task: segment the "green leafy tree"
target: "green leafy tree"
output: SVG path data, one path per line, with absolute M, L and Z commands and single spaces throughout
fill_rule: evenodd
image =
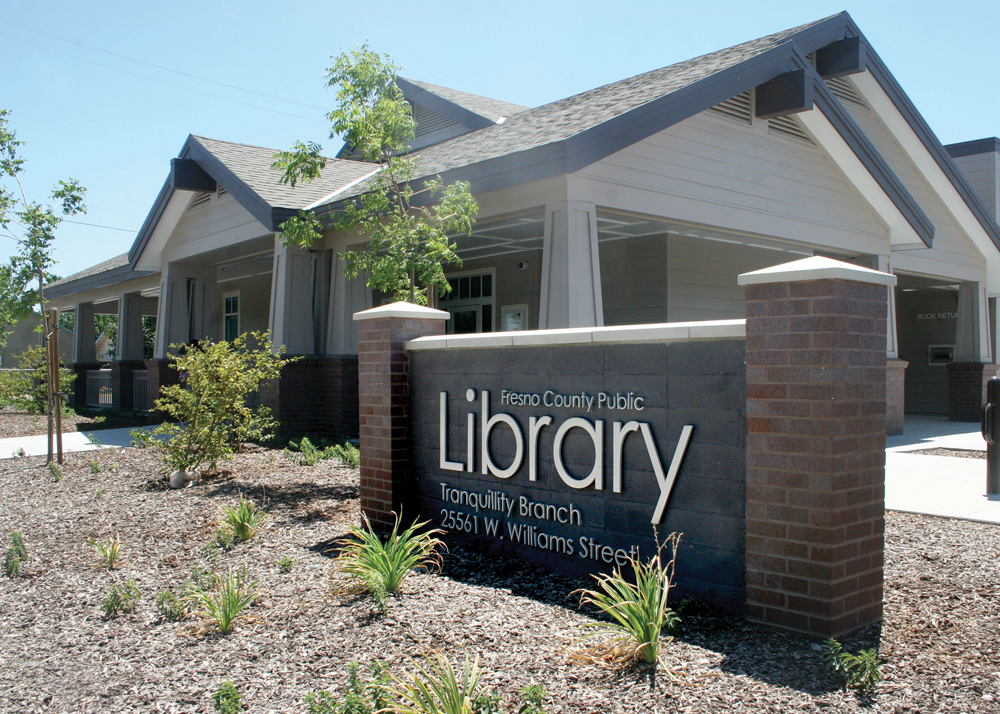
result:
M 49 271 L 54 264 L 51 252 L 56 230 L 63 216 L 80 214 L 87 210 L 84 203 L 86 190 L 74 179 L 58 182 L 50 197 L 59 206 L 29 200 L 21 179 L 25 169 L 25 161 L 19 153 L 24 142 L 18 140 L 8 123 L 9 111 L 0 108 L 0 187 L 0 235 L 14 242 L 15 250 L 8 264 L 0 269 L 0 346 L 7 339 L 3 328 L 25 314 L 27 306 L 36 305 L 41 315 L 45 312 L 44 285 L 53 277 Z M 36 288 L 30 287 L 33 282 L 37 284 Z
M 18 369 L 0 373 L 0 406 L 8 405 L 31 414 L 45 414 L 48 404 L 48 372 L 44 349 L 40 347 L 32 347 L 17 356 Z M 69 369 L 60 368 L 60 386 L 65 391 L 69 391 L 77 375 Z
M 376 165 L 378 170 L 369 180 L 368 190 L 355 201 L 349 201 L 325 224 L 312 212 L 302 211 L 281 225 L 283 241 L 307 248 L 320 239 L 324 226 L 371 237 L 366 250 L 345 253 L 346 273 L 351 279 L 365 272 L 368 286 L 410 302 L 425 304 L 434 286 L 442 296 L 451 289 L 444 275 L 444 265 L 462 265 L 450 236 L 471 231 L 479 209 L 466 181 L 445 186 L 439 179 L 420 181 L 418 159 L 406 153 L 416 126 L 410 107 L 396 83 L 397 67 L 387 56 L 376 54 L 365 44 L 336 57 L 325 78 L 328 86 L 337 87 L 337 106 L 326 116 L 332 123 L 330 138 L 340 135 L 366 161 Z M 276 153 L 273 167 L 283 172 L 282 182 L 295 186 L 299 181 L 309 182 L 320 176 L 327 163 L 318 144 L 298 141 L 290 151 Z
M 204 341 L 197 347 L 186 348 L 174 358 L 174 367 L 184 378 L 184 383 L 162 387 L 155 407 L 179 423 L 165 423 L 154 431 L 154 435 L 168 438 L 155 444 L 162 449 L 167 466 L 176 470 L 195 472 L 204 464 L 214 466 L 217 461 L 229 458 L 249 441 L 262 440 L 270 435 L 275 425 L 269 409 L 264 406 L 252 407 L 247 397 L 259 391 L 260 384 L 279 377 L 283 365 L 289 361 L 282 357 L 283 347 L 273 352 L 269 332 L 243 333 L 231 342 Z M 247 348 L 248 337 L 256 347 Z M 170 345 L 177 350 L 181 345 Z

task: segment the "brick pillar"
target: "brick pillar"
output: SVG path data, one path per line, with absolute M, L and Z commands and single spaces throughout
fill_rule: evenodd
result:
M 76 375 L 75 379 L 72 386 L 73 406 L 81 408 L 86 407 L 87 389 L 87 379 L 86 372 L 88 371 L 101 369 L 103 365 L 97 362 L 91 363 L 73 363 L 71 367 Z
M 147 369 L 144 361 L 114 361 L 110 364 L 113 401 L 113 408 L 120 410 L 133 410 L 133 371 Z
M 950 421 L 971 422 L 980 422 L 982 405 L 985 401 L 986 383 L 991 377 L 997 376 L 998 364 L 972 362 L 948 363 L 948 417 Z
M 149 424 L 158 424 L 164 420 L 164 413 L 155 409 L 155 402 L 160 397 L 160 387 L 179 383 L 179 374 L 174 368 L 172 359 L 155 359 L 144 362 L 147 372 L 147 405 L 150 410 L 148 420 Z
M 886 407 L 886 345 L 887 287 L 896 283 L 894 276 L 824 258 L 815 257 L 739 276 L 739 283 L 746 286 L 747 383 L 746 618 L 819 638 L 842 636 L 882 618 L 883 593 L 884 507 L 884 462 Z
M 405 347 L 406 341 L 423 336 L 444 334 L 449 313 L 406 303 L 395 303 L 356 313 L 353 318 L 359 322 L 359 408 L 361 461 L 360 476 L 360 494 L 361 508 L 376 528 L 389 529 L 394 523 L 394 513 L 405 507 L 415 516 L 415 504 L 411 502 L 409 429 L 408 424 L 409 400 L 409 362 Z
M 903 435 L 904 423 L 905 389 L 905 371 L 910 362 L 897 359 L 887 359 L 886 393 L 886 436 Z

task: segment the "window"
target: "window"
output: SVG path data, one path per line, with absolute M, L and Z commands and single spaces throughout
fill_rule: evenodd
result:
M 491 271 L 486 273 L 455 274 L 448 277 L 452 291 L 440 300 L 439 308 L 448 311 L 451 315 L 447 332 L 454 334 L 493 332 L 494 292 L 494 275 Z
M 237 291 L 224 294 L 224 337 L 226 341 L 231 341 L 240 335 L 240 293 Z

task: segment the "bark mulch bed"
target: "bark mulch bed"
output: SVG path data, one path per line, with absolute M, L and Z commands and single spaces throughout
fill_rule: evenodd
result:
M 238 457 L 219 478 L 179 492 L 163 488 L 160 465 L 150 450 L 126 449 L 71 455 L 58 483 L 40 459 L 0 460 L 0 535 L 19 529 L 32 556 L 20 578 L 0 580 L 0 712 L 212 712 L 211 695 L 223 680 L 233 679 L 250 712 L 305 712 L 304 694 L 321 689 L 339 689 L 346 680 L 346 662 L 385 660 L 397 674 L 428 649 L 443 650 L 456 662 L 465 653 L 480 655 L 486 685 L 503 693 L 508 708 L 521 687 L 539 682 L 552 694 L 547 712 L 1000 712 L 1000 529 L 993 525 L 892 513 L 888 514 L 885 622 L 844 643 L 848 649 L 879 646 L 885 680 L 871 702 L 842 691 L 824 667 L 817 646 L 806 639 L 753 626 L 694 605 L 685 611 L 681 633 L 666 649 L 666 660 L 681 682 L 660 675 L 654 685 L 639 671 L 610 672 L 571 664 L 567 651 L 591 617 L 569 593 L 581 583 L 456 551 L 446 555 L 442 574 L 415 574 L 384 617 L 376 614 L 367 598 L 331 595 L 331 545 L 358 521 L 357 472 L 326 461 L 312 467 L 295 466 L 278 452 L 260 449 Z M 242 495 L 269 504 L 270 516 L 256 538 L 222 555 L 217 570 L 245 567 L 264 593 L 229 637 L 213 633 L 193 618 L 181 623 L 161 622 L 153 603 L 156 592 L 180 586 L 196 566 L 208 568 L 202 549 L 212 538 L 220 507 Z M 143 595 L 135 614 L 103 620 L 99 603 L 111 582 L 134 579 Z M 116 571 L 97 570 L 91 540 L 111 537 L 119 532 L 125 559 Z M 275 563 L 285 555 L 296 559 L 291 573 L 282 573 Z
M 90 432 L 105 429 L 140 426 L 148 423 L 147 415 L 143 413 L 122 412 L 117 410 L 81 410 L 76 414 L 62 416 L 62 433 L 78 431 Z M 0 439 L 48 434 L 47 416 L 32 414 L 10 407 L 0 407 Z
M 932 448 L 928 449 L 923 449 L 905 453 L 909 453 L 940 456 L 964 458 L 983 459 L 987 459 L 987 454 L 986 450 L 957 449 L 937 448 Z

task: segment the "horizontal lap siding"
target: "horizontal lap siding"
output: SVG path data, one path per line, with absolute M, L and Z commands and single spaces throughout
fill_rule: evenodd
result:
M 447 275 L 453 272 L 465 272 L 486 271 L 492 268 L 496 271 L 494 286 L 494 331 L 499 330 L 501 325 L 502 307 L 527 304 L 529 313 L 529 329 L 537 329 L 538 321 L 542 250 L 530 250 L 517 253 L 486 258 L 465 260 L 460 268 L 446 270 Z M 517 266 L 521 262 L 525 262 L 528 266 L 524 270 Z
M 847 108 L 856 122 L 922 209 L 934 226 L 934 248 L 921 252 L 921 257 L 968 265 L 982 266 L 982 257 L 972 242 L 958 225 L 940 198 L 924 179 L 915 166 L 879 118 L 870 111 L 848 105 Z
M 995 152 L 959 157 L 954 160 L 978 196 L 983 202 L 992 216 L 997 217 L 998 195 L 997 173 L 1000 168 L 1000 156 Z
M 219 311 L 220 316 L 224 315 L 224 294 L 236 291 L 240 292 L 240 325 L 243 332 L 263 331 L 269 328 L 270 297 L 271 287 L 271 274 L 229 281 L 219 284 Z
M 168 247 L 178 247 L 194 241 L 220 235 L 230 231 L 235 232 L 234 237 L 241 240 L 266 234 L 267 230 L 233 198 L 227 197 L 220 200 L 213 196 L 210 202 L 187 212 L 183 215 L 168 242 Z
M 803 256 L 784 252 L 716 242 L 680 236 L 671 236 L 669 243 L 669 300 L 669 321 L 685 321 L 727 319 L 739 319 L 745 317 L 744 288 L 737 284 L 737 276 L 744 273 L 796 260 Z
M 667 322 L 667 293 L 666 289 L 667 263 L 666 234 L 658 236 L 601 242 L 599 246 L 604 318 L 604 324 L 608 326 L 618 325 Z
M 649 190 L 716 204 L 720 203 L 787 218 L 798 223 L 813 223 L 884 239 L 887 229 L 820 148 L 797 140 L 776 137 L 768 133 L 765 125 L 747 126 L 703 114 L 696 116 L 612 155 L 579 172 L 579 176 L 604 182 Z M 814 242 L 811 235 L 800 235 L 803 242 Z M 740 225 L 728 226 L 740 230 Z

